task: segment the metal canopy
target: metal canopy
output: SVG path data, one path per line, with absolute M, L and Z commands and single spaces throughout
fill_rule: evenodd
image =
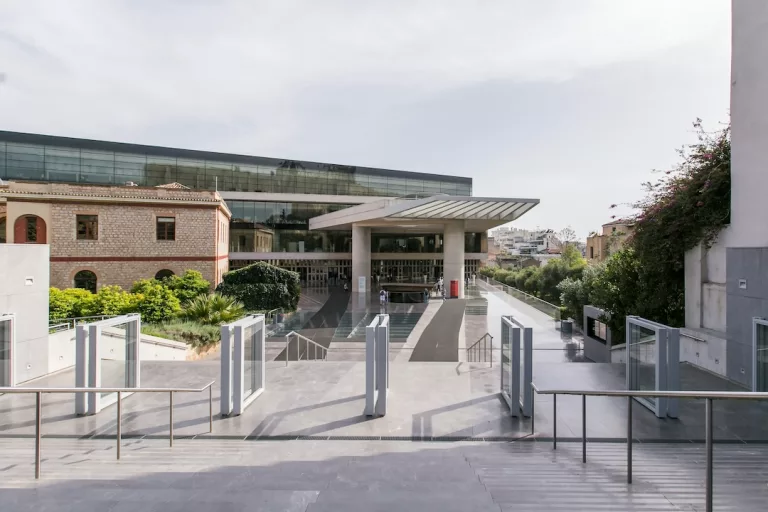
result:
M 414 221 L 418 223 L 463 220 L 484 227 L 503 224 L 517 219 L 540 202 L 536 199 L 498 198 L 438 195 L 425 198 L 411 199 L 402 198 L 384 200 L 352 207 L 339 211 L 316 217 L 310 220 L 310 229 L 335 229 L 348 227 L 356 223 L 372 226 L 393 226 L 402 221 Z

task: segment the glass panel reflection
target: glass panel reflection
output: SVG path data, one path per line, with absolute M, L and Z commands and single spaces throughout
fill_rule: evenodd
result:
M 630 323 L 628 336 L 629 386 L 629 390 L 656 390 L 656 351 L 657 335 L 655 330 Z M 657 398 L 639 398 L 638 400 L 646 403 L 652 408 L 656 408 Z
M 159 147 L 150 154 L 138 152 L 134 153 L 115 152 L 100 148 L 95 150 L 90 143 L 84 143 L 81 148 L 2 141 L 0 148 L 0 178 L 45 181 L 57 181 L 77 183 L 124 183 L 130 181 L 142 186 L 153 186 L 176 182 L 192 188 L 230 191 L 398 197 L 416 193 L 439 193 L 471 195 L 471 183 L 455 177 L 427 178 L 417 175 L 406 177 L 401 172 L 357 167 L 231 155 L 231 161 L 227 161 L 227 155 L 219 155 L 213 160 L 202 159 L 198 153 Z M 67 141 L 67 145 L 77 145 L 77 142 Z M 243 158 L 253 161 L 243 165 Z
M 763 392 L 768 392 L 768 326 L 760 323 L 756 323 L 756 355 L 756 376 L 755 380 L 756 384 L 754 391 Z
M 502 321 L 501 346 L 501 391 L 509 396 L 510 390 L 510 383 L 509 379 L 511 359 L 511 349 L 512 345 L 511 340 L 512 331 L 506 323 Z
M 243 379 L 243 398 L 246 398 L 261 388 L 262 378 L 262 373 L 264 370 L 264 362 L 262 358 L 264 340 L 263 335 L 263 324 L 253 325 L 253 324 L 243 328 L 243 350 L 244 356 Z
M 126 386 L 126 377 L 127 373 L 126 368 L 127 361 L 125 359 L 126 351 L 129 341 L 127 334 L 127 328 L 128 324 L 120 324 L 115 326 L 103 327 L 101 331 L 98 350 L 100 358 L 99 362 L 101 374 L 101 387 L 122 387 Z M 104 392 L 100 395 L 103 397 L 113 394 Z
M 9 317 L 6 319 L 0 319 L 0 386 L 10 386 L 14 383 L 11 382 L 11 347 L 12 341 L 11 337 L 12 333 L 12 323 Z

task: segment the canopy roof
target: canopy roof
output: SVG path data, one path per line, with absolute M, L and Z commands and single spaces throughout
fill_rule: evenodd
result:
M 517 219 L 539 203 L 539 199 L 500 198 L 437 195 L 418 199 L 402 198 L 390 199 L 359 205 L 310 219 L 310 230 L 321 230 L 351 229 L 352 224 L 402 231 L 420 231 L 441 232 L 445 223 L 449 221 L 465 221 L 465 231 L 483 231 Z

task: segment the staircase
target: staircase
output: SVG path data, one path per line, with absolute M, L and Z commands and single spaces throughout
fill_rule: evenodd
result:
M 69 509 L 84 512 L 111 510 L 265 510 L 305 512 L 398 511 L 484 512 L 643 511 L 704 510 L 702 483 L 705 451 L 700 444 L 636 444 L 636 483 L 627 485 L 624 478 L 625 446 L 612 443 L 591 443 L 589 464 L 581 464 L 580 443 L 561 443 L 554 452 L 549 443 L 521 441 L 511 443 L 376 441 L 280 441 L 260 442 L 214 439 L 179 439 L 171 450 L 162 439 L 125 439 L 122 460 L 114 461 L 114 440 L 45 438 L 44 480 L 34 484 L 32 466 L 35 451 L 31 440 L 0 438 L 3 477 L 0 486 L 4 512 Z M 723 444 L 716 447 L 719 460 L 715 470 L 715 511 L 763 511 L 768 497 L 764 469 L 768 446 Z

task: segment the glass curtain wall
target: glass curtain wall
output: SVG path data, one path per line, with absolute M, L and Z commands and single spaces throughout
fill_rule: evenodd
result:
M 147 154 L 139 151 L 132 153 L 37 144 L 0 141 L 0 179 L 100 184 L 123 184 L 130 181 L 142 186 L 154 186 L 177 182 L 194 189 L 283 193 L 374 196 L 394 197 L 415 194 L 471 195 L 471 180 L 463 178 L 427 176 L 403 176 L 404 172 L 359 167 L 222 154 L 217 160 L 182 158 L 175 155 L 186 154 L 184 150 L 167 149 L 167 155 Z M 93 145 L 92 141 L 82 141 L 85 146 Z M 158 148 L 152 148 L 153 153 L 158 153 Z M 112 143 L 98 143 L 108 146 Z

